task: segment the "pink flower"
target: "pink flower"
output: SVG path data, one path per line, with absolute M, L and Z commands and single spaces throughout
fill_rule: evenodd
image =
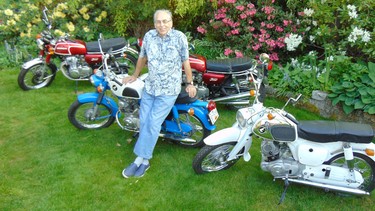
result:
M 261 10 L 265 12 L 265 14 L 269 15 L 274 11 L 276 10 L 274 8 L 269 6 L 266 6 L 261 9 Z
M 270 23 L 265 26 L 269 29 L 271 29 L 275 27 L 275 25 L 274 24 Z
M 250 25 L 254 23 L 254 21 L 253 20 L 249 20 L 248 22 Z
M 263 22 L 261 22 L 261 27 L 265 27 L 266 24 Z
M 198 28 L 197 26 L 197 31 L 202 34 L 203 34 L 207 33 L 206 29 L 202 28 L 204 27 L 199 26 Z
M 252 48 L 255 52 L 256 51 L 261 47 L 261 44 L 256 44 L 252 46 Z
M 289 21 L 287 20 L 283 20 L 283 22 L 284 26 L 288 26 L 289 25 Z
M 304 12 L 298 12 L 299 17 L 300 16 L 304 16 Z
M 225 3 L 231 3 L 233 4 L 237 1 L 235 0 L 225 0 Z
M 236 9 L 242 11 L 246 8 L 242 5 L 238 5 L 240 6 L 236 6 Z
M 270 60 L 274 61 L 278 61 L 279 60 L 278 55 L 276 52 L 274 52 L 270 54 Z
M 247 15 L 243 13 L 241 14 L 240 15 L 240 19 L 246 19 L 247 17 Z
M 246 6 L 251 9 L 255 7 L 254 4 L 251 3 Z
M 248 27 L 248 29 L 251 33 L 252 32 L 255 30 L 255 27 Z
M 234 34 L 239 34 L 239 30 L 237 29 L 233 29 L 235 30 L 231 30 L 231 34 L 236 35 Z
M 276 26 L 275 30 L 278 32 L 283 32 L 284 30 L 282 27 L 278 26 Z
M 265 41 L 266 44 L 273 49 L 274 48 L 276 47 L 276 42 L 274 40 L 270 39 L 269 39 Z
M 241 51 L 237 51 L 236 49 L 235 54 L 237 58 L 243 58 L 243 53 Z
M 224 55 L 227 56 L 233 53 L 233 50 L 229 49 L 231 48 L 226 48 L 224 52 Z
M 257 12 L 256 9 L 250 9 L 252 10 L 248 10 L 244 13 L 247 15 L 253 17 L 256 13 Z

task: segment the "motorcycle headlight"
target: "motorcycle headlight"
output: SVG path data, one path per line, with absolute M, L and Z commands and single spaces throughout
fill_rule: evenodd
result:
M 241 128 L 245 128 L 246 126 L 246 120 L 242 112 L 240 111 L 242 110 L 238 110 L 236 114 L 236 119 L 238 123 Z

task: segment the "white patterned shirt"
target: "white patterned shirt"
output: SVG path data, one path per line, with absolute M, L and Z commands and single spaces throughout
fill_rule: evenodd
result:
M 154 96 L 165 95 L 178 95 L 181 90 L 182 63 L 189 58 L 188 42 L 186 36 L 180 31 L 172 29 L 163 37 L 159 37 L 157 30 L 154 29 L 147 32 L 144 37 L 142 46 L 141 48 L 140 57 L 147 57 L 148 73 L 149 73 L 145 83 L 145 88 L 146 92 Z

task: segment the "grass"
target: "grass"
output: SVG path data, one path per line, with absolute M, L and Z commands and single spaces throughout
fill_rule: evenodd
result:
M 277 205 L 283 189 L 282 181 L 273 181 L 271 174 L 260 169 L 260 142 L 254 142 L 251 152 L 253 157 L 250 162 L 240 161 L 229 170 L 203 175 L 196 175 L 191 166 L 193 158 L 199 149 L 188 149 L 166 141 L 159 140 L 154 152 L 154 157 L 151 161 L 151 167 L 145 176 L 139 179 L 123 179 L 120 171 L 134 159 L 133 151 L 134 141 L 129 143 L 132 133 L 122 130 L 115 124 L 105 129 L 93 131 L 79 131 L 70 124 L 67 117 L 67 111 L 71 103 L 76 100 L 76 92 L 92 91 L 93 87 L 87 82 L 76 83 L 67 79 L 60 73 L 50 87 L 32 91 L 22 91 L 17 84 L 18 68 L 0 70 L 0 113 L 0 210 L 266 210 L 373 210 L 374 195 L 366 197 L 349 196 L 345 197 L 316 188 L 293 184 L 289 187 L 284 204 Z M 235 112 L 220 106 L 219 111 L 218 129 L 230 126 L 235 120 Z M 297 108 L 288 107 L 298 119 L 319 119 L 319 116 Z M 280 107 L 285 103 L 268 99 L 267 104 Z

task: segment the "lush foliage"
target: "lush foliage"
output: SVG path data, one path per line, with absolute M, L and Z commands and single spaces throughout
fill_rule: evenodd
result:
M 370 62 L 368 66 L 360 63 L 353 65 L 344 58 L 339 58 L 342 60 L 336 63 L 346 70 L 342 75 L 339 81 L 331 87 L 332 94 L 331 92 L 328 97 L 331 97 L 334 105 L 341 102 L 344 110 L 347 114 L 351 112 L 355 109 L 360 109 L 370 114 L 375 114 L 375 64 Z

